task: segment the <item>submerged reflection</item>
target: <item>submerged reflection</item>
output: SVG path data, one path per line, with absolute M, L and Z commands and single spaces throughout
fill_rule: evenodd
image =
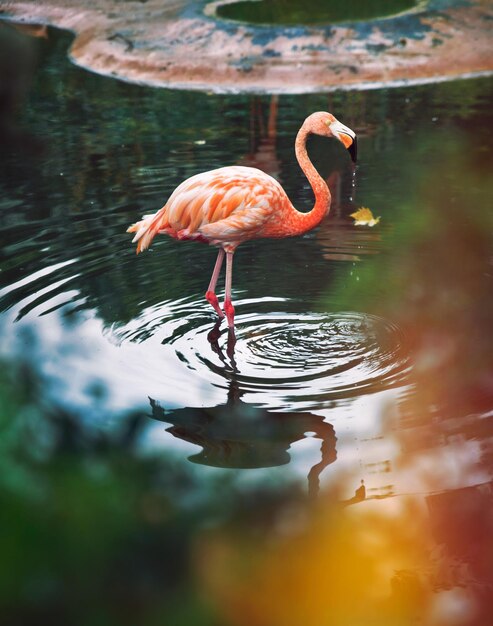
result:
M 325 421 L 323 417 L 309 412 L 290 412 L 270 411 L 244 402 L 241 398 L 243 394 L 236 378 L 231 376 L 226 403 L 212 407 L 189 407 L 181 409 L 163 409 L 156 400 L 150 398 L 153 419 L 173 424 L 166 430 L 176 437 L 202 447 L 202 451 L 188 458 L 195 463 L 224 468 L 258 468 L 278 466 L 289 463 L 290 457 L 288 450 L 292 444 L 305 438 L 308 433 L 321 440 L 321 460 L 312 467 L 308 475 L 309 494 L 316 495 L 319 488 L 319 476 L 325 468 L 336 460 L 336 438 L 333 426 Z

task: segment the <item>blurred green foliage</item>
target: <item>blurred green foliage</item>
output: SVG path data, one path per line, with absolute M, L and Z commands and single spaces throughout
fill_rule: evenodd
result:
M 39 380 L 28 364 L 4 364 L 0 370 L 0 518 L 1 522 L 0 543 L 0 618 L 3 624 L 22 625 L 41 623 L 85 625 L 156 624 L 212 624 L 207 607 L 197 594 L 190 576 L 189 561 L 192 534 L 206 513 L 202 504 L 191 510 L 182 506 L 181 495 L 185 489 L 194 491 L 194 480 L 186 466 L 178 465 L 168 455 L 144 456 L 137 453 L 138 425 L 143 416 L 131 415 L 122 419 L 121 431 L 112 435 L 86 431 L 79 421 L 65 410 L 39 401 Z

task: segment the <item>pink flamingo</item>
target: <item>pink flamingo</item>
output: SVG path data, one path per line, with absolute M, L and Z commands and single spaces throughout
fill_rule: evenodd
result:
M 356 158 L 356 137 L 353 131 L 338 121 L 332 114 L 325 112 L 315 112 L 305 120 L 296 137 L 295 148 L 296 157 L 314 192 L 315 204 L 311 211 L 303 213 L 295 209 L 279 182 L 259 169 L 241 166 L 224 167 L 195 175 L 182 182 L 174 191 L 164 206 L 155 213 L 130 226 L 127 231 L 136 233 L 132 241 L 137 243 L 137 253 L 147 249 L 156 234 L 166 234 L 176 239 L 198 241 L 220 247 L 208 289 L 205 296 L 221 319 L 226 315 L 229 328 L 234 328 L 234 309 L 231 298 L 233 256 L 238 245 L 245 241 L 256 238 L 281 238 L 303 234 L 317 226 L 329 211 L 331 198 L 327 184 L 318 173 L 308 157 L 306 143 L 309 134 L 336 138 L 347 148 L 354 162 Z M 215 291 L 222 264 L 226 255 L 226 271 L 224 313 L 221 309 Z

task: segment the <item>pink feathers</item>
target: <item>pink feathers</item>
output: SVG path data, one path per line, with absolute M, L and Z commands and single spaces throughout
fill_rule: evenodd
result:
M 246 239 L 262 236 L 262 229 L 272 215 L 276 214 L 289 201 L 283 189 L 276 180 L 257 169 L 239 166 L 233 166 L 218 169 L 196 175 L 186 180 L 177 187 L 164 207 L 154 215 L 146 217 L 129 228 L 127 232 L 136 232 L 133 242 L 138 242 L 138 253 L 148 248 L 155 235 L 159 233 L 167 234 L 178 239 L 205 241 L 214 245 L 222 245 L 226 248 L 234 248 Z

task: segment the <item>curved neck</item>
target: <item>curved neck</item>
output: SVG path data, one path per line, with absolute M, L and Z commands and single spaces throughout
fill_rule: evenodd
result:
M 319 224 L 322 219 L 326 216 L 330 208 L 331 198 L 330 192 L 327 185 L 315 168 L 308 156 L 306 145 L 307 139 L 309 132 L 303 125 L 300 129 L 297 135 L 295 145 L 295 153 L 300 166 L 308 180 L 312 188 L 315 198 L 315 204 L 311 211 L 307 213 L 302 213 L 296 210 L 296 233 L 292 234 L 300 234 L 306 232 Z

